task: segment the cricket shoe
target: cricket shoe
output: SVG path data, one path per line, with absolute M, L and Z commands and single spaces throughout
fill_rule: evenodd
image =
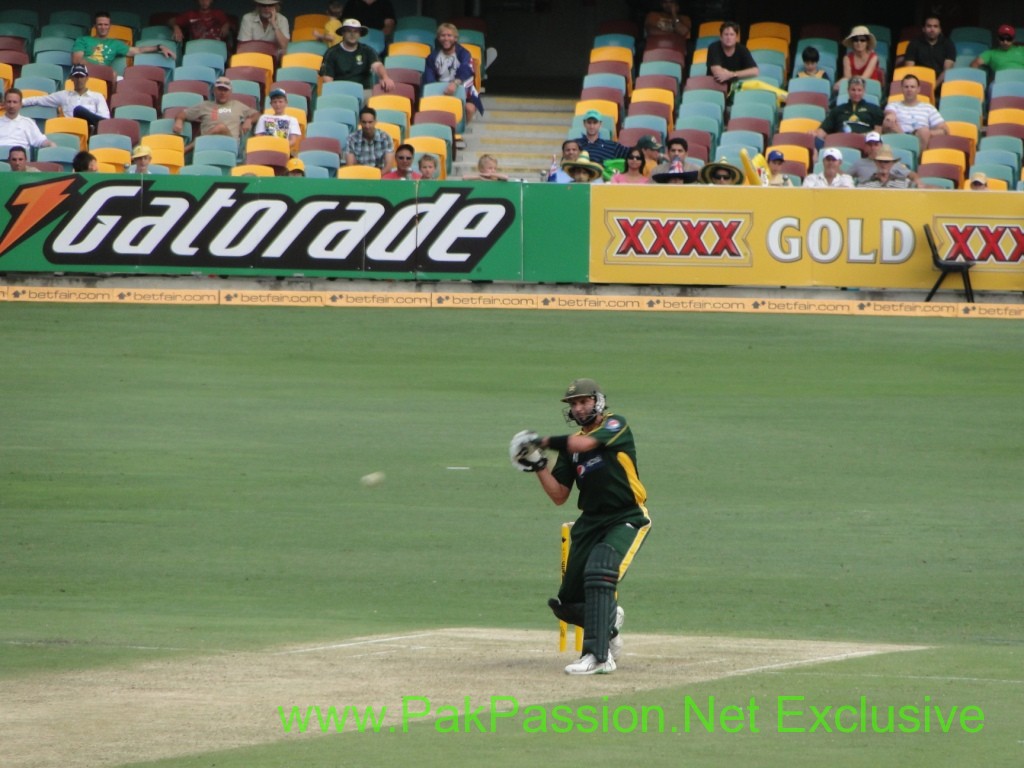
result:
M 580 675 L 609 674 L 615 671 L 616 667 L 614 660 L 610 654 L 605 662 L 599 662 L 593 654 L 587 653 L 575 662 L 565 667 L 565 672 L 570 675 Z
M 621 629 L 624 623 L 624 611 L 621 606 L 617 606 L 613 626 L 617 634 L 609 640 L 609 656 L 615 659 L 620 658 L 623 652 L 624 643 L 621 634 Z

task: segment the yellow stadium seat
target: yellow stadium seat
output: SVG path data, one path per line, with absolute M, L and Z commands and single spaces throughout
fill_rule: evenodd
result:
M 439 179 L 447 179 L 447 158 L 448 152 L 447 143 L 441 138 L 429 136 L 417 136 L 408 138 L 405 143 L 413 147 L 417 153 L 427 153 L 435 155 L 439 158 Z
M 178 134 L 164 133 L 152 133 L 142 137 L 142 142 L 152 150 L 161 149 L 165 149 L 179 152 L 183 154 L 185 150 L 185 140 L 183 136 Z
M 891 81 L 898 84 L 906 75 L 911 74 L 915 75 L 920 81 L 930 83 L 934 90 L 936 76 L 935 72 L 930 67 L 916 66 L 905 66 L 896 68 L 893 72 Z
M 748 33 L 748 39 L 763 38 L 775 38 L 783 40 L 788 44 L 792 38 L 792 33 L 789 25 L 781 22 L 764 21 L 751 24 Z
M 980 101 L 984 101 L 985 97 L 985 91 L 984 87 L 980 82 L 964 80 L 952 80 L 943 82 L 940 92 L 940 100 L 946 96 L 961 95 L 974 97 Z
M 162 148 L 151 148 L 152 158 L 152 163 L 158 165 L 162 165 L 168 168 L 171 174 L 177 174 L 185 163 L 184 153 L 180 151 L 172 149 Z M 148 141 L 148 136 L 144 140 Z
M 402 131 L 400 126 L 392 123 L 377 121 L 376 127 L 388 134 L 391 138 L 395 147 L 402 143 Z
M 88 123 L 83 118 L 67 117 L 47 118 L 44 128 L 44 133 L 48 134 L 55 133 L 59 133 L 75 135 L 79 137 L 81 148 L 83 150 L 87 148 L 89 133 Z
M 599 99 L 585 99 L 577 102 L 574 114 L 581 115 L 591 110 L 596 110 L 607 118 L 605 122 L 605 127 L 609 128 L 614 134 L 619 122 L 619 109 L 618 104 L 609 100 Z
M 812 118 L 799 117 L 785 118 L 779 123 L 778 132 L 782 133 L 787 132 L 808 133 L 814 131 L 820 126 L 821 122 Z
M 245 147 L 246 153 L 257 151 L 265 151 L 282 152 L 289 156 L 291 151 L 288 139 L 277 136 L 258 135 L 250 137 L 246 140 Z
M 1015 123 L 1019 125 L 1024 125 L 1024 109 L 1006 108 L 991 110 L 988 116 L 987 125 L 993 125 L 1003 123 Z
M 281 67 L 302 67 L 319 72 L 323 61 L 323 56 L 314 53 L 304 52 L 298 52 L 294 53 L 286 53 L 281 57 Z
M 782 152 L 787 161 L 794 161 L 803 163 L 809 170 L 811 166 L 810 157 L 810 152 L 806 147 L 790 144 L 771 145 L 765 149 L 765 158 L 771 151 L 776 150 Z
M 966 176 L 967 166 L 967 160 L 963 152 L 953 149 L 925 149 L 920 156 L 919 163 L 945 163 L 955 165 L 960 168 L 961 177 Z
M 720 35 L 720 28 L 724 21 L 725 20 L 713 20 L 701 23 L 698 28 L 698 38 L 716 36 L 716 37 Z
M 465 42 L 460 44 L 470 53 L 474 63 L 474 82 L 478 91 L 482 91 L 482 73 L 484 69 L 483 64 L 483 52 L 481 46 L 474 44 Z
M 293 30 L 312 28 L 321 30 L 332 17 L 326 14 L 313 13 L 297 14 L 293 21 Z
M 126 166 L 131 165 L 131 152 L 123 148 L 109 147 L 98 147 L 88 151 L 97 159 L 97 162 L 101 165 L 108 164 L 118 169 L 115 172 L 123 172 Z
M 431 53 L 431 47 L 425 43 L 410 41 L 392 42 L 387 49 L 386 56 L 399 55 L 410 55 L 425 59 Z
M 411 123 L 413 110 L 411 100 L 404 96 L 389 94 L 381 94 L 372 96 L 367 100 L 366 104 L 376 110 L 385 109 L 399 111 L 405 114 L 405 125 L 403 126 L 403 135 L 408 135 Z
M 634 58 L 632 50 L 628 48 L 619 46 L 601 46 L 590 50 L 589 62 L 604 61 L 618 61 L 627 63 L 632 70 Z
M 456 96 L 438 95 L 422 96 L 419 103 L 419 111 L 438 110 L 452 113 L 455 118 L 457 127 L 457 131 L 465 125 L 465 121 L 464 104 L 460 98 Z
M 381 170 L 374 166 L 353 165 L 355 166 L 343 166 L 339 168 L 336 174 L 336 178 L 341 179 L 356 179 L 381 180 Z
M 630 102 L 645 101 L 656 102 L 666 104 L 674 114 L 675 108 L 675 94 L 671 91 L 660 88 L 635 88 Z
M 130 46 L 134 46 L 134 33 L 131 27 L 111 23 L 108 35 L 111 38 L 117 39 L 126 43 Z M 96 30 L 93 26 L 90 33 L 92 37 L 96 37 Z

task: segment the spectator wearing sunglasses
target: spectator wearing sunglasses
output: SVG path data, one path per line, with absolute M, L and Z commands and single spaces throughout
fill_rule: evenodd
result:
M 941 33 L 941 21 L 937 16 L 931 15 L 923 20 L 922 34 L 909 42 L 902 62 L 902 66 L 921 66 L 931 68 L 936 74 L 935 86 L 943 82 L 945 71 L 955 66 L 956 54 L 955 43 Z
M 610 184 L 645 184 L 650 182 L 650 178 L 643 173 L 645 161 L 645 155 L 639 147 L 635 146 L 628 151 L 625 160 L 625 170 L 615 173 L 610 180 Z
M 854 27 L 848 36 L 844 39 L 843 44 L 849 51 L 843 58 L 843 79 L 847 79 L 857 76 L 866 79 L 873 79 L 884 85 L 884 74 L 881 69 L 879 59 L 875 51 L 877 41 L 874 35 L 867 26 L 860 25 Z M 838 81 L 834 88 L 838 90 Z
M 423 177 L 420 173 L 412 169 L 415 153 L 415 149 L 412 145 L 406 144 L 400 144 L 395 151 L 395 158 L 396 166 L 391 170 L 383 174 L 380 178 L 390 180 L 418 180 Z
M 970 65 L 976 68 L 985 67 L 994 72 L 1005 70 L 1017 70 L 1024 69 L 1024 47 L 1015 45 L 1015 28 L 1008 24 L 1002 24 L 997 31 L 997 47 L 991 49 L 980 54 Z

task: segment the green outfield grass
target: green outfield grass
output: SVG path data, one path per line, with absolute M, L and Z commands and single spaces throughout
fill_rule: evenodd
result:
M 1024 326 L 1014 322 L 783 316 L 413 310 L 316 310 L 0 304 L 0 518 L 0 680 L 143 661 L 438 627 L 471 626 L 553 630 L 545 599 L 555 591 L 558 524 L 573 511 L 551 507 L 533 479 L 510 469 L 507 442 L 518 429 L 567 432 L 558 400 L 571 378 L 592 375 L 634 427 L 655 528 L 622 590 L 632 632 L 907 643 L 931 649 L 733 678 L 635 696 L 634 703 L 678 707 L 686 695 L 736 703 L 793 694 L 838 707 L 866 694 L 879 704 L 916 704 L 928 695 L 945 707 L 983 707 L 986 727 L 977 734 L 752 734 L 624 735 L 435 734 L 428 725 L 404 735 L 317 737 L 157 763 L 162 766 L 527 765 L 534 761 L 631 765 L 641 753 L 652 765 L 1019 766 L 1024 756 L 1019 725 L 1024 719 L 1021 474 Z M 389 477 L 376 489 L 360 486 L 359 477 L 382 469 Z

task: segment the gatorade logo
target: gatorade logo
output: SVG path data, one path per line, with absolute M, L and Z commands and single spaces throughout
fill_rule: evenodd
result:
M 281 194 L 250 194 L 245 184 L 215 182 L 200 199 L 184 191 L 156 191 L 153 182 L 104 181 L 81 191 L 85 181 L 79 176 L 19 187 L 5 205 L 11 218 L 0 240 L 0 257 L 57 220 L 43 245 L 43 256 L 53 264 L 124 264 L 154 266 L 239 267 L 397 271 L 431 271 L 469 273 L 478 265 L 515 219 L 515 208 L 504 199 L 469 199 L 470 190 L 446 188 L 429 197 L 393 203 L 379 197 L 322 195 L 293 200 Z

